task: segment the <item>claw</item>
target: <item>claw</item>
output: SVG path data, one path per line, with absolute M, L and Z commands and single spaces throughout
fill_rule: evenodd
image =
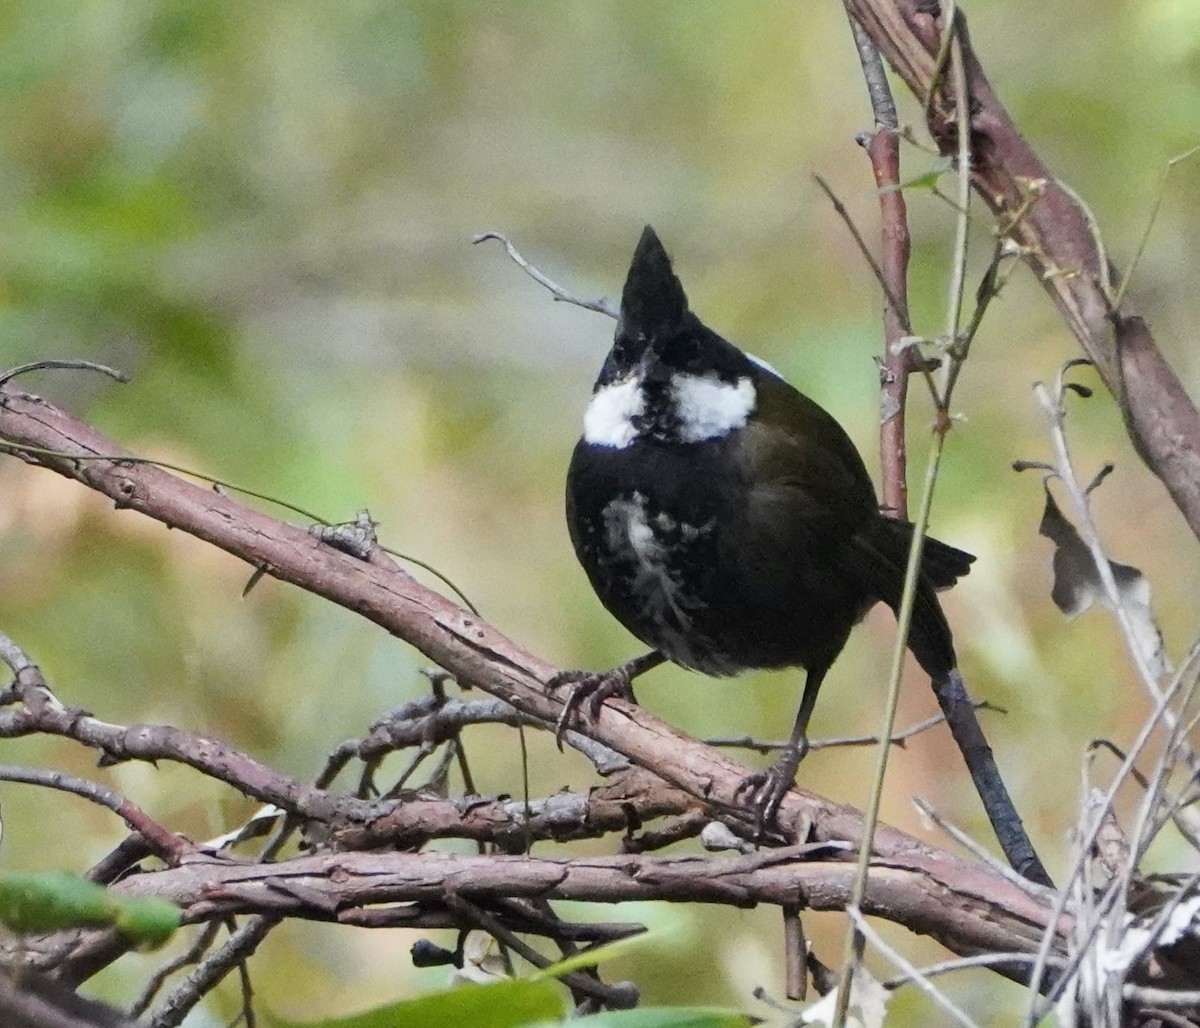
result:
M 774 765 L 765 771 L 756 772 L 743 779 L 734 792 L 734 802 L 740 804 L 744 799 L 755 815 L 756 828 L 755 837 L 760 840 L 767 829 L 774 823 L 783 799 L 794 783 L 798 767 L 808 750 L 807 739 L 801 738 L 797 745 L 785 747 Z
M 572 717 L 586 700 L 588 717 L 594 722 L 598 717 L 600 709 L 606 699 L 614 695 L 636 704 L 632 688 L 633 678 L 662 664 L 666 658 L 657 651 L 652 651 L 605 672 L 563 671 L 551 677 L 544 687 L 550 692 L 569 684 L 573 686 L 556 723 L 555 737 L 559 750 L 563 750 L 563 737 Z
M 555 729 L 555 739 L 560 752 L 563 748 L 563 737 L 574 715 L 586 704 L 586 716 L 594 722 L 598 717 L 600 709 L 606 699 L 613 695 L 636 703 L 632 688 L 631 677 L 626 666 L 622 666 L 607 672 L 563 671 L 553 676 L 546 684 L 547 691 L 554 691 L 568 685 L 572 687 L 557 721 Z

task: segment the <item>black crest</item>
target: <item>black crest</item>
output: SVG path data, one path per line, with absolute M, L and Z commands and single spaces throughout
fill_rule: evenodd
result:
M 669 256 L 653 228 L 647 225 L 643 231 L 634 253 L 623 289 L 620 320 L 617 332 L 618 337 L 649 339 L 664 335 L 680 326 L 688 310 L 688 302 L 680 281 L 674 273 Z

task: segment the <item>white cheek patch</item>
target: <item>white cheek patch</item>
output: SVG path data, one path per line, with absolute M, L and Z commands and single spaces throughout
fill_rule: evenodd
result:
M 679 438 L 681 442 L 693 443 L 722 437 L 735 430 L 745 426 L 756 405 L 756 391 L 750 378 L 744 377 L 731 384 L 715 377 L 679 374 L 672 383 L 672 396 L 678 421 Z
M 588 444 L 617 448 L 625 448 L 638 436 L 632 420 L 644 413 L 645 401 L 639 377 L 634 376 L 622 381 L 604 386 L 595 392 L 584 415 L 584 439 Z

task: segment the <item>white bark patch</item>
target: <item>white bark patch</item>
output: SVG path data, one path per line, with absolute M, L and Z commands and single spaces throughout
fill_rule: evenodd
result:
M 756 405 L 756 391 L 750 378 L 744 377 L 733 383 L 725 382 L 714 376 L 702 376 L 679 374 L 672 381 L 672 395 L 678 420 L 680 442 L 693 443 L 723 437 L 732 431 L 744 427 Z

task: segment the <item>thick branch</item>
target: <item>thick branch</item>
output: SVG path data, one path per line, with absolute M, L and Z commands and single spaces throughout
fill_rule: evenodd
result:
M 508 702 L 540 726 L 553 726 L 562 702 L 541 688 L 556 669 L 402 572 L 357 559 L 318 541 L 303 529 L 280 522 L 219 493 L 204 489 L 152 465 L 130 461 L 56 456 L 24 453 L 26 461 L 45 466 L 111 497 L 119 507 L 129 508 L 216 545 L 283 581 L 288 581 L 359 613 L 415 647 L 454 676 Z M 932 848 L 893 828 L 878 830 L 873 851 L 884 872 L 872 879 L 868 908 L 939 938 L 959 954 L 992 947 L 1013 948 L 1014 925 L 1040 925 L 1045 906 L 992 870 Z M 750 769 L 666 725 L 642 709 L 609 700 L 588 734 L 738 825 L 748 817 L 733 795 Z M 37 397 L 0 390 L 0 436 L 10 443 L 82 456 L 121 453 L 115 444 L 62 410 Z M 779 820 L 785 824 L 810 824 L 813 841 L 858 843 L 863 825 L 860 813 L 798 788 L 786 795 Z M 887 867 L 895 866 L 927 883 L 905 900 L 887 891 Z M 846 895 L 842 887 L 810 897 L 814 906 L 833 907 Z M 941 900 L 922 906 L 926 888 L 932 888 Z M 381 867 L 404 854 L 375 855 Z M 615 858 L 617 868 L 640 866 L 630 858 Z M 989 942 L 1000 923 L 1004 924 L 1004 941 Z M 776 893 L 790 904 L 796 901 L 795 891 Z M 965 897 L 953 912 L 949 896 Z M 1040 928 L 1023 936 L 1030 945 Z M 565 875 L 561 862 L 555 875 Z
M 822 845 L 812 845 L 736 856 L 655 858 L 642 855 L 601 856 L 569 859 L 525 856 L 468 856 L 440 853 L 348 853 L 299 858 L 270 865 L 253 865 L 194 858 L 177 868 L 134 876 L 113 887 L 119 894 L 163 896 L 183 906 L 190 918 L 256 913 L 360 923 L 363 907 L 376 912 L 375 926 L 402 926 L 429 907 L 438 908 L 449 894 L 489 901 L 504 897 L 613 903 L 634 900 L 701 902 L 742 907 L 765 903 L 821 910 L 844 909 L 851 887 L 855 866 Z M 1031 951 L 1043 932 L 1045 908 L 1027 899 L 1016 908 L 1010 907 L 1011 893 L 952 885 L 920 859 L 888 861 L 873 868 L 865 911 L 900 922 L 963 953 Z
M 1022 248 L 1023 258 L 1041 281 L 1119 405 L 1135 449 L 1165 485 L 1194 532 L 1200 537 L 1200 414 L 1156 346 L 1148 328 L 1125 298 L 1115 310 L 1112 284 L 1120 279 L 1105 253 L 1097 229 L 1084 205 L 1057 179 L 1020 134 L 989 83 L 971 46 L 961 11 L 958 18 L 971 115 L 972 184 L 1007 229 L 1034 182 L 1045 181 L 1044 192 L 1011 228 L 1011 235 Z M 943 32 L 942 16 L 931 15 L 928 0 L 846 0 L 846 6 L 915 95 L 925 103 L 930 131 L 943 153 L 953 156 L 957 149 L 953 99 L 945 81 L 938 82 L 934 95 L 936 59 Z

